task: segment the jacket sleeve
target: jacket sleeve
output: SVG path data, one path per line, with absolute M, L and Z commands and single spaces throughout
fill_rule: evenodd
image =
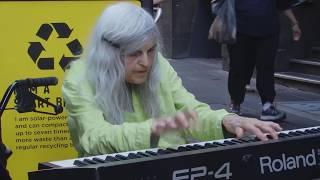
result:
M 185 132 L 186 137 L 190 137 L 199 140 L 204 141 L 216 139 L 223 139 L 222 121 L 224 116 L 229 114 L 225 109 L 217 110 L 211 110 L 210 106 L 195 99 L 194 95 L 187 91 L 182 84 L 182 82 L 176 72 L 168 62 L 168 61 L 162 58 L 163 65 L 165 70 L 167 84 L 170 89 L 173 101 L 174 101 L 176 110 L 179 111 L 188 108 L 196 111 L 198 115 L 198 121 L 189 128 Z
M 75 147 L 78 151 L 80 156 L 85 156 L 102 154 L 120 152 L 133 150 L 150 148 L 150 134 L 151 120 L 139 122 L 124 123 L 120 125 L 114 125 L 108 122 L 105 118 L 102 111 L 99 109 L 94 101 L 94 96 L 92 90 L 88 84 L 89 84 L 86 80 L 82 80 L 79 76 L 79 74 L 83 74 L 83 69 L 81 70 L 75 62 L 66 75 L 62 88 L 62 92 L 66 103 L 66 107 L 68 115 L 68 123 L 72 139 Z

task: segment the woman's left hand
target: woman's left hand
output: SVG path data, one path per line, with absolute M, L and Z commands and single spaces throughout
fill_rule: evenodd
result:
M 244 134 L 251 134 L 255 135 L 260 139 L 264 141 L 269 139 L 266 137 L 266 133 L 271 135 L 273 139 L 278 139 L 278 134 L 277 132 L 282 130 L 282 129 L 279 124 L 277 124 L 273 122 L 269 122 L 263 121 L 253 118 L 242 117 L 237 115 L 226 115 L 224 118 L 222 123 L 226 130 L 231 133 L 236 135 L 237 138 L 240 138 L 244 136 Z

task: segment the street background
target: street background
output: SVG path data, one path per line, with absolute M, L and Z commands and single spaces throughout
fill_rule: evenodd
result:
M 222 61 L 218 59 L 190 58 L 184 59 L 173 59 L 169 60 L 181 78 L 185 87 L 196 96 L 197 99 L 210 105 L 214 109 L 229 108 L 230 101 L 227 86 L 228 71 L 222 70 Z M 315 126 L 320 126 L 320 94 L 310 92 L 288 87 L 282 85 L 276 84 L 276 91 L 277 95 L 275 101 L 276 107 L 287 113 L 287 118 L 279 124 L 285 129 L 294 129 Z M 257 91 L 255 92 L 250 92 L 246 94 L 245 100 L 241 107 L 244 116 L 259 118 L 261 111 L 261 102 Z M 251 79 L 251 84 L 255 86 L 255 79 Z

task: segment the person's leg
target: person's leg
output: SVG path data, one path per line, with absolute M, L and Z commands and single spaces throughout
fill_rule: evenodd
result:
M 262 103 L 263 104 L 268 101 L 269 102 L 273 102 L 275 96 L 274 77 L 274 63 L 278 45 L 278 36 L 270 36 L 272 37 L 257 39 L 257 60 L 256 64 L 257 70 L 257 89 L 259 92 Z
M 248 63 L 248 68 L 246 72 L 247 72 L 247 77 L 246 84 L 245 88 L 246 92 L 255 92 L 255 87 L 251 85 L 251 80 L 254 72 L 255 66 L 255 55 L 253 51 L 252 54 L 252 55 L 253 56 L 249 57 L 253 59 L 248 61 L 249 65 Z
M 285 114 L 279 111 L 273 106 L 273 102 L 276 94 L 275 90 L 274 77 L 274 64 L 278 46 L 278 40 L 279 40 L 277 35 L 266 38 L 257 39 L 257 60 L 256 64 L 257 72 L 257 87 L 261 100 L 263 107 L 262 113 L 260 119 L 265 120 L 276 121 L 284 118 Z
M 237 40 L 235 44 L 229 45 L 228 44 L 228 49 L 230 60 L 229 65 L 228 88 L 231 100 L 232 105 L 231 109 L 234 105 L 235 111 L 231 110 L 236 113 L 237 109 L 238 108 L 240 112 L 240 104 L 244 101 L 245 93 L 245 86 L 248 78 L 248 74 L 247 72 L 250 67 L 251 63 L 247 62 L 253 58 L 250 58 L 252 51 L 252 41 L 250 37 L 240 34 L 237 36 Z

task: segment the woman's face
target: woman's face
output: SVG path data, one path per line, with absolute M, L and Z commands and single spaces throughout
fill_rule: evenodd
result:
M 152 42 L 147 43 L 140 49 L 132 53 L 125 56 L 124 63 L 125 61 L 126 81 L 127 83 L 134 84 L 138 85 L 144 83 L 147 79 L 149 75 L 153 62 L 156 50 L 156 46 L 155 42 L 150 41 Z

